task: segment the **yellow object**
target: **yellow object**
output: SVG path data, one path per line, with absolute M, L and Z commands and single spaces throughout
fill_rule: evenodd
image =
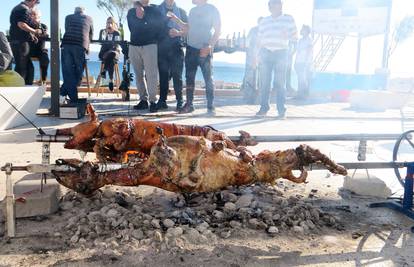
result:
M 0 87 L 21 87 L 25 86 L 25 82 L 23 78 L 16 72 L 12 70 L 6 70 L 5 72 L 1 73 L 0 74 Z

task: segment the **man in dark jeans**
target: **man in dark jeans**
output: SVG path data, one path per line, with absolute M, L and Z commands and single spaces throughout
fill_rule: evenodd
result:
M 84 14 L 84 7 L 76 7 L 74 14 L 67 16 L 65 20 L 65 33 L 62 40 L 61 50 L 62 60 L 62 65 L 63 83 L 60 89 L 60 102 L 63 103 L 65 99 L 67 95 L 72 103 L 78 101 L 78 92 L 77 87 L 80 85 L 84 68 L 85 60 L 85 52 L 88 54 L 90 42 L 93 36 L 93 23 L 92 18 Z
M 10 41 L 16 64 L 15 71 L 19 73 L 25 80 L 26 84 L 31 84 L 30 79 L 33 75 L 34 71 L 33 63 L 30 59 L 30 43 L 34 37 L 42 34 L 42 31 L 39 29 L 35 29 L 30 26 L 31 18 L 31 9 L 41 2 L 38 0 L 27 0 L 22 2 L 15 7 L 13 9 L 10 16 Z
M 192 1 L 196 6 L 190 12 L 187 25 L 175 16 L 171 15 L 173 20 L 179 24 L 184 30 L 188 31 L 188 39 L 185 59 L 186 73 L 186 91 L 187 101 L 180 113 L 189 113 L 194 111 L 193 101 L 195 86 L 195 78 L 198 66 L 200 66 L 204 79 L 206 87 L 207 106 L 207 110 L 210 115 L 215 115 L 214 98 L 214 83 L 212 73 L 212 61 L 213 49 L 220 35 L 221 29 L 221 20 L 219 10 L 214 6 L 207 3 L 207 0 L 194 0 Z M 214 30 L 214 34 L 212 34 L 212 30 Z
M 156 107 L 160 110 L 169 108 L 166 102 L 169 89 L 169 83 L 170 77 L 172 77 L 177 104 L 175 110 L 180 111 L 183 105 L 183 99 L 182 92 L 183 84 L 182 77 L 184 61 L 184 53 L 183 48 L 184 44 L 183 39 L 185 32 L 181 29 L 177 23 L 169 19 L 172 13 L 182 21 L 187 24 L 187 15 L 185 11 L 177 6 L 174 0 L 165 0 L 159 7 L 161 14 L 165 16 L 167 20 L 167 25 L 169 32 L 162 37 L 158 45 L 158 65 L 160 80 L 160 97 Z

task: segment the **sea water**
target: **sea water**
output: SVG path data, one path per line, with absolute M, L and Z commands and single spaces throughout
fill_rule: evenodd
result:
M 215 65 L 213 65 L 213 73 L 215 81 L 222 81 L 230 83 L 242 83 L 244 75 L 244 68 L 242 65 L 232 64 L 218 63 Z M 88 61 L 88 68 L 90 76 L 96 78 L 98 77 L 101 65 L 101 61 Z M 40 75 L 38 62 L 33 62 L 35 69 L 35 80 L 38 80 Z M 203 79 L 200 68 L 197 73 L 196 80 L 201 82 Z M 122 75 L 122 62 L 119 66 L 120 68 L 120 72 Z M 49 67 L 48 76 L 49 81 L 50 79 L 50 69 Z M 185 69 L 183 72 L 183 78 L 185 81 Z M 131 72 L 133 72 L 133 69 L 131 65 Z M 62 73 L 61 75 L 61 81 L 63 78 Z M 132 84 L 135 85 L 135 80 Z

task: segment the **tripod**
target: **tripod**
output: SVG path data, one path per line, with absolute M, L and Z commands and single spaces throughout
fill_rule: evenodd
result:
M 130 99 L 130 87 L 131 83 L 133 80 L 133 75 L 130 71 L 130 67 L 129 52 L 128 54 L 129 49 L 129 45 L 127 41 L 122 41 L 120 45 L 121 45 L 123 55 L 124 55 L 123 69 L 122 74 L 122 81 L 119 87 L 120 92 L 121 90 L 122 100 L 125 101 L 129 101 Z

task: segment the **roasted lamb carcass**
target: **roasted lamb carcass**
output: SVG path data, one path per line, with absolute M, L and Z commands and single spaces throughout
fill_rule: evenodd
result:
M 64 147 L 68 149 L 75 149 L 87 152 L 95 152 L 99 161 L 104 162 L 121 162 L 125 157 L 125 153 L 130 152 L 139 152 L 147 155 L 150 153 L 152 146 L 156 144 L 158 140 L 158 135 L 157 131 L 160 127 L 166 137 L 183 135 L 204 137 L 211 141 L 224 141 L 227 147 L 234 149 L 238 146 L 256 145 L 257 144 L 247 132 L 240 131 L 241 135 L 239 141 L 232 141 L 222 132 L 216 130 L 208 126 L 203 127 L 197 126 L 153 122 L 137 119 L 128 119 L 124 118 L 110 119 L 100 122 L 92 106 L 88 103 L 87 110 L 90 115 L 90 121 L 82 123 L 70 128 L 56 130 L 56 135 L 72 136 L 70 140 L 66 142 Z
M 220 190 L 228 186 L 248 185 L 254 183 L 272 183 L 279 178 L 284 178 L 297 183 L 306 182 L 307 172 L 304 168 L 310 164 L 317 163 L 325 165 L 328 170 L 334 173 L 346 175 L 346 171 L 343 167 L 336 164 L 319 151 L 303 144 L 295 149 L 274 152 L 264 151 L 254 157 L 248 150 L 240 150 L 228 149 L 226 141 L 210 141 L 203 137 L 177 136 L 166 138 L 162 136 L 152 148 L 148 158 L 137 160 L 124 165 L 118 164 L 116 168 L 112 165 L 101 165 L 89 162 L 82 162 L 78 160 L 60 160 L 59 164 L 65 164 L 71 166 L 71 171 L 60 172 L 54 171 L 53 173 L 59 183 L 82 194 L 89 195 L 104 185 L 132 186 L 147 185 L 156 187 L 175 192 L 208 192 Z M 302 170 L 300 176 L 296 178 L 291 172 L 296 169 Z

